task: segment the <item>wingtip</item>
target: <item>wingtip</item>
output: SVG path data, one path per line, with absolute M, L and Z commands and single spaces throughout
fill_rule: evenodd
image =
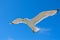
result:
M 57 9 L 57 14 L 59 11 L 59 9 Z
M 57 12 L 59 12 L 59 9 L 57 9 Z
M 59 9 L 56 9 L 52 12 L 55 12 L 49 16 L 52 16 L 58 13 L 59 11 Z
M 10 24 L 15 24 L 11 22 Z

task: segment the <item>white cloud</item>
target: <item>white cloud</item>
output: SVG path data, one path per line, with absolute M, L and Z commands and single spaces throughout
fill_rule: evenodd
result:
M 13 38 L 9 37 L 8 36 L 8 40 L 15 40 Z
M 40 33 L 41 34 L 45 34 L 50 35 L 51 29 L 47 28 L 40 28 L 39 34 Z

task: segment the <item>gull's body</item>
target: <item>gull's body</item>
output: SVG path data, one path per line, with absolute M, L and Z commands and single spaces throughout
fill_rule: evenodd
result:
M 27 24 L 34 32 L 36 32 L 40 30 L 40 28 L 37 28 L 35 25 L 44 19 L 50 16 L 56 15 L 55 14 L 59 11 L 57 10 L 48 10 L 50 11 L 45 11 L 40 13 L 35 17 L 29 20 L 26 18 L 23 19 L 19 18 L 15 19 L 17 20 L 12 21 L 12 24 L 16 24 L 23 23 Z

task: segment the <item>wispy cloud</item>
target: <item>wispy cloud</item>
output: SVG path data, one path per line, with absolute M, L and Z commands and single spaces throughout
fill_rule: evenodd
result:
M 9 37 L 8 36 L 8 40 L 15 40 L 13 38 Z
M 45 34 L 50 35 L 51 29 L 47 28 L 40 28 L 39 34 L 40 33 L 41 34 Z

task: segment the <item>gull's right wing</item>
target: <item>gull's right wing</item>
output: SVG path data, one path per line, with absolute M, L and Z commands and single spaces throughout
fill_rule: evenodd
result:
M 53 16 L 54 15 L 59 11 L 57 10 L 48 10 L 50 11 L 45 11 L 40 13 L 35 17 L 31 19 L 31 20 L 34 25 L 41 21 L 49 16 Z

